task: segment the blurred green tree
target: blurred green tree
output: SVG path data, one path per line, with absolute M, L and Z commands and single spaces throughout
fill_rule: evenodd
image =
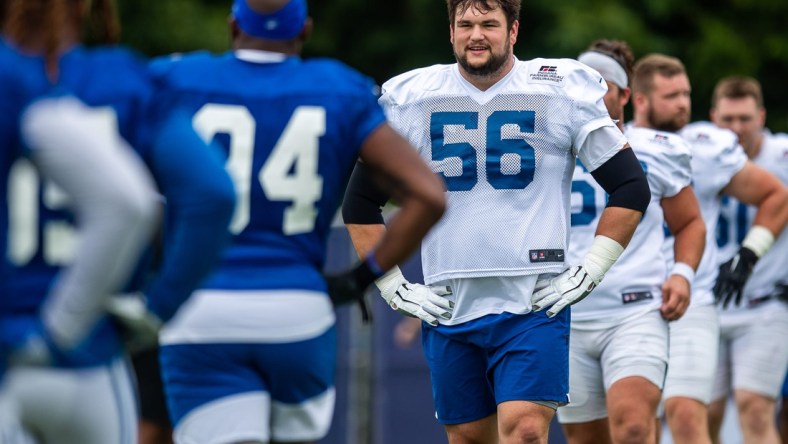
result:
M 788 35 L 785 31 L 784 18 L 788 16 L 788 2 L 783 0 L 613 0 L 524 0 L 519 39 L 514 51 L 522 60 L 537 57 L 574 57 L 593 40 L 599 38 L 625 39 L 632 45 L 636 57 L 652 52 L 660 52 L 679 57 L 687 66 L 693 87 L 693 119 L 706 119 L 713 85 L 723 76 L 737 74 L 754 76 L 762 82 L 766 97 L 768 126 L 774 131 L 788 131 Z M 453 62 L 445 3 L 441 0 L 310 0 L 310 13 L 315 20 L 314 33 L 305 48 L 305 55 L 335 57 L 366 73 L 379 82 L 408 69 L 432 64 Z M 186 0 L 142 1 L 120 0 L 119 5 L 124 31 L 124 42 L 151 56 L 202 49 L 221 51 L 228 47 L 227 19 L 232 0 Z

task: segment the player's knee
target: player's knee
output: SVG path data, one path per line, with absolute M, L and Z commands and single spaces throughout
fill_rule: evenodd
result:
M 775 415 L 775 402 L 760 396 L 751 395 L 746 397 L 737 398 L 737 405 L 739 410 L 740 422 L 743 428 L 754 434 L 758 434 L 765 433 L 769 428 L 773 427 L 773 419 Z
M 502 426 L 501 431 L 502 438 L 507 442 L 513 442 L 527 444 L 547 443 L 547 439 L 549 424 L 546 424 L 541 417 L 531 416 L 527 416 L 522 418 L 508 427 Z
M 702 403 L 688 400 L 675 400 L 676 402 L 672 399 L 666 404 L 666 415 L 671 432 L 675 435 L 688 438 L 699 436 L 703 433 L 706 433 L 706 407 Z
M 611 433 L 613 436 L 613 441 L 624 444 L 637 444 L 645 442 L 648 442 L 654 432 L 648 423 L 652 421 L 642 421 L 628 421 L 614 428 Z

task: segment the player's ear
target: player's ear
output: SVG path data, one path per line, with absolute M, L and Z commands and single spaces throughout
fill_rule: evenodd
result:
M 509 39 L 510 37 L 510 44 L 513 45 L 516 43 L 519 29 L 519 20 L 514 20 L 511 27 L 510 32 Z
M 313 28 L 313 20 L 311 17 L 307 17 L 301 32 L 299 35 L 299 40 L 302 42 L 306 42 L 307 40 L 311 35 Z
M 228 27 L 230 34 L 231 42 L 238 38 L 240 34 L 240 29 L 237 23 L 237 21 L 233 15 L 229 15 L 228 18 Z
M 627 87 L 623 88 L 619 88 L 619 95 L 622 105 L 626 105 L 629 101 L 632 95 L 631 88 Z
M 640 108 L 644 107 L 648 102 L 648 97 L 647 99 L 646 95 L 641 92 L 634 92 L 632 96 L 633 107 L 634 106 Z

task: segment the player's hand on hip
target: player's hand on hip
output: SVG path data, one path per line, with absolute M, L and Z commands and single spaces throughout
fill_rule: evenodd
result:
M 363 322 L 367 323 L 371 321 L 371 313 L 367 305 L 365 297 L 366 289 L 382 274 L 377 271 L 378 267 L 372 266 L 370 256 L 351 269 L 339 274 L 325 276 L 328 294 L 334 306 L 339 306 L 354 302 L 358 304 L 361 311 Z
M 159 331 L 162 326 L 162 321 L 153 313 L 147 307 L 144 296 L 140 294 L 124 294 L 110 297 L 105 305 L 105 310 L 116 323 L 120 329 L 127 350 L 132 353 L 153 347 L 157 344 Z
M 537 281 L 535 291 L 532 297 L 532 307 L 534 312 L 540 311 L 548 307 L 550 307 L 546 313 L 548 317 L 553 317 L 559 313 L 562 309 L 569 305 L 575 304 L 585 298 L 595 288 L 598 283 L 594 281 L 589 273 L 585 270 L 583 266 L 574 266 L 550 279 L 541 279 Z
M 665 320 L 672 321 L 679 319 L 686 311 L 690 303 L 691 291 L 691 287 L 689 281 L 684 277 L 676 274 L 670 275 L 662 287 L 662 304 L 660 308 L 661 315 Z
M 742 247 L 733 258 L 719 266 L 719 274 L 714 288 L 715 302 L 722 305 L 723 309 L 727 308 L 733 300 L 736 306 L 740 305 L 742 300 L 744 287 L 753 270 L 758 257 L 755 253 L 746 247 Z
M 406 280 L 397 267 L 396 267 L 376 281 L 382 297 L 392 309 L 407 316 L 418 318 L 431 325 L 437 326 L 440 318 L 446 320 L 451 319 L 454 303 L 447 298 L 453 294 L 449 286 L 429 286 L 412 283 Z

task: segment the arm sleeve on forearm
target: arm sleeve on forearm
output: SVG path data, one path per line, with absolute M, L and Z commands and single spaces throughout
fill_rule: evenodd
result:
M 73 98 L 45 99 L 31 106 L 21 119 L 21 131 L 24 142 L 30 147 L 32 157 L 44 177 L 51 180 L 70 197 L 79 230 L 79 247 L 74 261 L 59 277 L 42 307 L 43 322 L 56 344 L 67 349 L 78 345 L 92 329 L 104 312 L 104 305 L 110 294 L 120 291 L 126 283 L 150 237 L 157 220 L 157 196 L 150 176 L 139 158 L 100 116 Z
M 345 224 L 383 224 L 382 208 L 387 202 L 390 196 L 386 193 L 382 191 L 375 181 L 371 169 L 362 162 L 357 161 L 356 165 L 350 179 L 345 195 L 342 207 L 342 215 Z
M 645 213 L 651 198 L 650 190 L 646 176 L 637 158 L 632 149 L 623 149 L 591 173 L 594 178 L 609 195 L 607 206 L 612 207 L 621 207 Z
M 235 191 L 217 147 L 205 144 L 193 130 L 187 115 L 178 115 L 170 118 L 162 127 L 154 139 L 151 156 L 152 167 L 166 200 L 167 221 L 165 230 L 162 266 L 147 292 L 149 308 L 164 321 L 169 320 L 218 262 L 222 251 L 230 237 L 228 227 L 235 206 Z

